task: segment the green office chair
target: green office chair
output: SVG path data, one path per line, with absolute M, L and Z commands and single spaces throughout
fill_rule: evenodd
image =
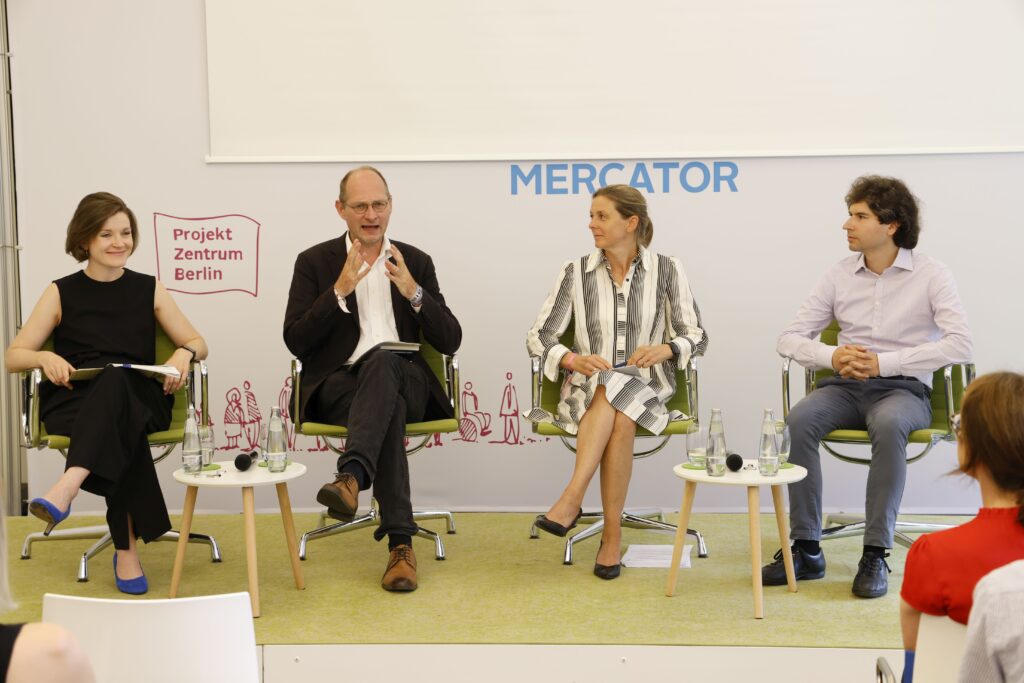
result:
M 208 369 L 204 360 L 192 363 L 192 370 L 184 386 L 175 394 L 170 425 L 167 430 L 148 434 L 149 446 L 161 449 L 154 457 L 154 464 L 162 461 L 183 441 L 187 407 L 194 404 L 194 375 L 198 369 L 200 376 L 201 401 L 199 408 L 200 416 L 204 423 L 208 423 L 207 401 L 208 383 Z M 39 368 L 22 373 L 22 444 L 25 448 L 50 449 L 58 450 L 66 459 L 71 437 L 64 435 L 48 434 L 40 419 L 40 402 L 39 387 L 45 379 Z M 53 530 L 48 536 L 41 532 L 34 532 L 25 537 L 20 558 L 26 560 L 31 558 L 31 547 L 34 542 L 76 539 L 98 539 L 80 558 L 77 578 L 79 582 L 88 582 L 88 561 L 113 542 L 106 525 Z M 170 356 L 177 347 L 158 324 L 156 330 L 156 360 L 161 360 Z M 209 544 L 212 562 L 221 562 L 221 557 L 217 541 L 211 536 L 190 532 L 189 542 Z M 158 540 L 178 542 L 179 534 L 172 529 Z M 43 346 L 43 350 L 53 351 L 52 335 Z
M 670 421 L 663 432 L 657 436 L 638 426 L 637 438 L 658 439 L 651 448 L 635 452 L 634 460 L 653 455 L 665 447 L 671 436 L 687 433 L 690 429 L 698 426 L 698 378 L 696 358 L 691 356 L 687 369 L 676 373 L 676 392 L 666 405 L 667 410 L 677 410 L 692 417 L 688 420 Z M 543 375 L 540 357 L 531 356 L 531 398 L 532 408 L 539 408 L 556 415 L 561 393 L 561 381 L 550 381 Z M 664 514 L 660 509 L 648 508 L 630 511 L 625 509 L 622 514 L 622 525 L 631 528 L 666 531 L 675 534 L 677 527 L 664 521 Z M 567 566 L 572 564 L 573 548 L 576 543 L 601 533 L 604 525 L 603 511 L 583 511 L 579 521 L 593 521 L 585 529 L 567 537 L 563 561 Z M 543 436 L 558 436 L 566 448 L 575 453 L 575 436 L 550 423 L 531 422 L 533 433 Z M 708 556 L 705 540 L 700 532 L 687 528 L 687 533 L 695 538 L 699 557 L 704 558 Z M 566 330 L 560 338 L 560 343 L 573 350 L 574 338 L 574 321 L 570 320 Z M 530 538 L 538 539 L 538 530 L 535 521 L 530 528 Z
M 914 463 L 922 458 L 939 442 L 955 442 L 956 438 L 952 427 L 951 416 L 959 412 L 964 391 L 975 376 L 975 364 L 970 363 L 948 365 L 935 371 L 931 390 L 932 422 L 929 427 L 911 432 L 907 442 L 922 447 L 915 453 L 908 453 L 907 464 Z M 834 447 L 840 444 L 862 446 L 871 444 L 867 430 L 841 430 L 831 431 L 822 440 L 821 444 L 829 454 L 844 462 L 866 466 L 870 464 L 870 452 L 864 457 L 841 452 Z M 828 514 L 823 523 L 822 540 L 863 535 L 865 527 L 864 515 Z M 908 548 L 913 542 L 908 533 L 925 533 L 949 528 L 953 525 L 946 525 L 896 521 L 895 541 Z M 805 369 L 805 394 L 812 392 L 820 380 L 835 375 L 832 368 L 816 370 Z M 783 360 L 782 383 L 784 416 L 788 417 L 790 406 L 790 371 L 791 359 Z M 834 320 L 819 336 L 823 343 L 834 346 L 838 345 L 839 325 Z
M 408 456 L 421 450 L 435 434 L 458 432 L 462 415 L 459 394 L 459 369 L 457 357 L 440 353 L 424 340 L 421 340 L 420 353 L 444 388 L 453 408 L 453 418 L 406 424 L 406 437 L 418 438 L 418 442 L 406 450 Z M 293 359 L 291 367 L 292 387 L 292 412 L 294 427 L 299 434 L 321 438 L 333 452 L 340 454 L 344 453 L 344 448 L 331 442 L 331 438 L 344 439 L 348 432 L 344 426 L 302 421 L 299 402 L 302 365 L 301 360 Z M 339 521 L 325 526 L 328 516 L 327 511 L 321 512 L 318 528 L 304 533 L 299 544 L 299 558 L 306 560 L 307 545 L 310 541 L 366 527 L 379 525 L 379 507 L 375 498 L 371 498 L 370 509 L 364 514 L 355 516 L 352 520 Z M 413 520 L 445 519 L 447 534 L 456 534 L 454 519 L 450 511 L 438 510 L 413 510 Z M 445 549 L 440 535 L 420 526 L 416 535 L 433 541 L 435 545 L 435 556 L 437 560 L 445 560 Z

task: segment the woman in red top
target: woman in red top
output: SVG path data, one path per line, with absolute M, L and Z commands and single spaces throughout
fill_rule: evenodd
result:
M 964 398 L 961 415 L 954 417 L 954 427 L 957 433 L 959 470 L 978 481 L 983 506 L 974 520 L 955 528 L 920 536 L 908 553 L 901 593 L 901 626 L 907 658 L 903 681 L 912 681 L 913 659 L 921 613 L 948 617 L 966 625 L 972 604 L 972 593 L 976 583 L 992 570 L 1024 557 L 1024 443 L 1024 375 L 1004 372 L 982 376 L 970 385 Z

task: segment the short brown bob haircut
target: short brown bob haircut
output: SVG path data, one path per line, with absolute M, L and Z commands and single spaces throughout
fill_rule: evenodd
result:
M 961 472 L 971 475 L 979 465 L 987 469 L 996 485 L 1002 490 L 1014 493 L 1018 504 L 1024 504 L 1024 375 L 1012 372 L 996 372 L 981 376 L 969 385 L 962 404 L 960 437 L 966 450 Z M 1024 526 L 1024 509 L 1022 507 L 1017 520 Z
M 106 221 L 118 213 L 124 213 L 129 218 L 133 242 L 132 249 L 133 254 L 139 243 L 139 234 L 135 215 L 122 199 L 108 192 L 96 192 L 85 196 L 80 202 L 68 226 L 65 247 L 66 252 L 80 263 L 88 259 L 88 245 L 101 230 Z

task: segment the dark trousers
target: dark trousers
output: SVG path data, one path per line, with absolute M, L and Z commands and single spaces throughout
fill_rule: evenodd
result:
M 789 485 L 791 538 L 816 541 L 821 537 L 822 511 L 822 477 L 820 461 L 819 442 L 824 435 L 835 429 L 867 429 L 871 442 L 871 458 L 866 488 L 864 544 L 888 548 L 893 546 L 894 528 L 905 484 L 907 438 L 911 431 L 928 427 L 931 421 L 930 395 L 927 386 L 916 380 L 875 378 L 865 381 L 847 379 L 827 378 L 812 392 L 797 403 L 788 416 L 792 441 L 789 461 L 808 469 L 808 475 L 802 481 Z
M 342 369 L 328 376 L 311 399 L 311 416 L 316 421 L 345 426 L 348 430 L 345 453 L 338 459 L 338 471 L 350 460 L 357 460 L 369 475 L 375 497 L 380 505 L 381 523 L 374 535 L 378 541 L 389 533 L 414 535 L 418 528 L 413 520 L 408 463 L 404 445 L 406 423 L 422 420 L 429 396 L 427 375 L 421 368 L 400 355 L 379 349 L 353 369 Z
M 76 383 L 73 390 L 52 386 L 43 397 L 41 417 L 48 433 L 68 435 L 71 440 L 66 467 L 83 467 L 90 472 L 82 486 L 83 490 L 105 497 L 107 506 L 107 520 L 115 548 L 129 548 L 129 515 L 136 536 L 147 542 L 154 541 L 172 528 L 147 440 L 148 433 L 164 430 L 170 425 L 172 397 L 163 395 L 161 384 L 132 370 L 108 368 L 90 382 Z

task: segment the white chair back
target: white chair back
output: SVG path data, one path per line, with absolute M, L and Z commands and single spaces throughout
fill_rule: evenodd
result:
M 967 627 L 947 617 L 938 617 L 922 613 L 918 633 L 914 667 L 914 680 L 932 683 L 956 683 L 966 644 Z
M 86 598 L 52 594 L 44 594 L 42 620 L 61 625 L 75 634 L 91 662 L 98 682 L 111 683 L 146 681 L 150 683 L 259 683 L 259 668 L 250 600 L 247 592 L 177 599 L 125 600 Z

